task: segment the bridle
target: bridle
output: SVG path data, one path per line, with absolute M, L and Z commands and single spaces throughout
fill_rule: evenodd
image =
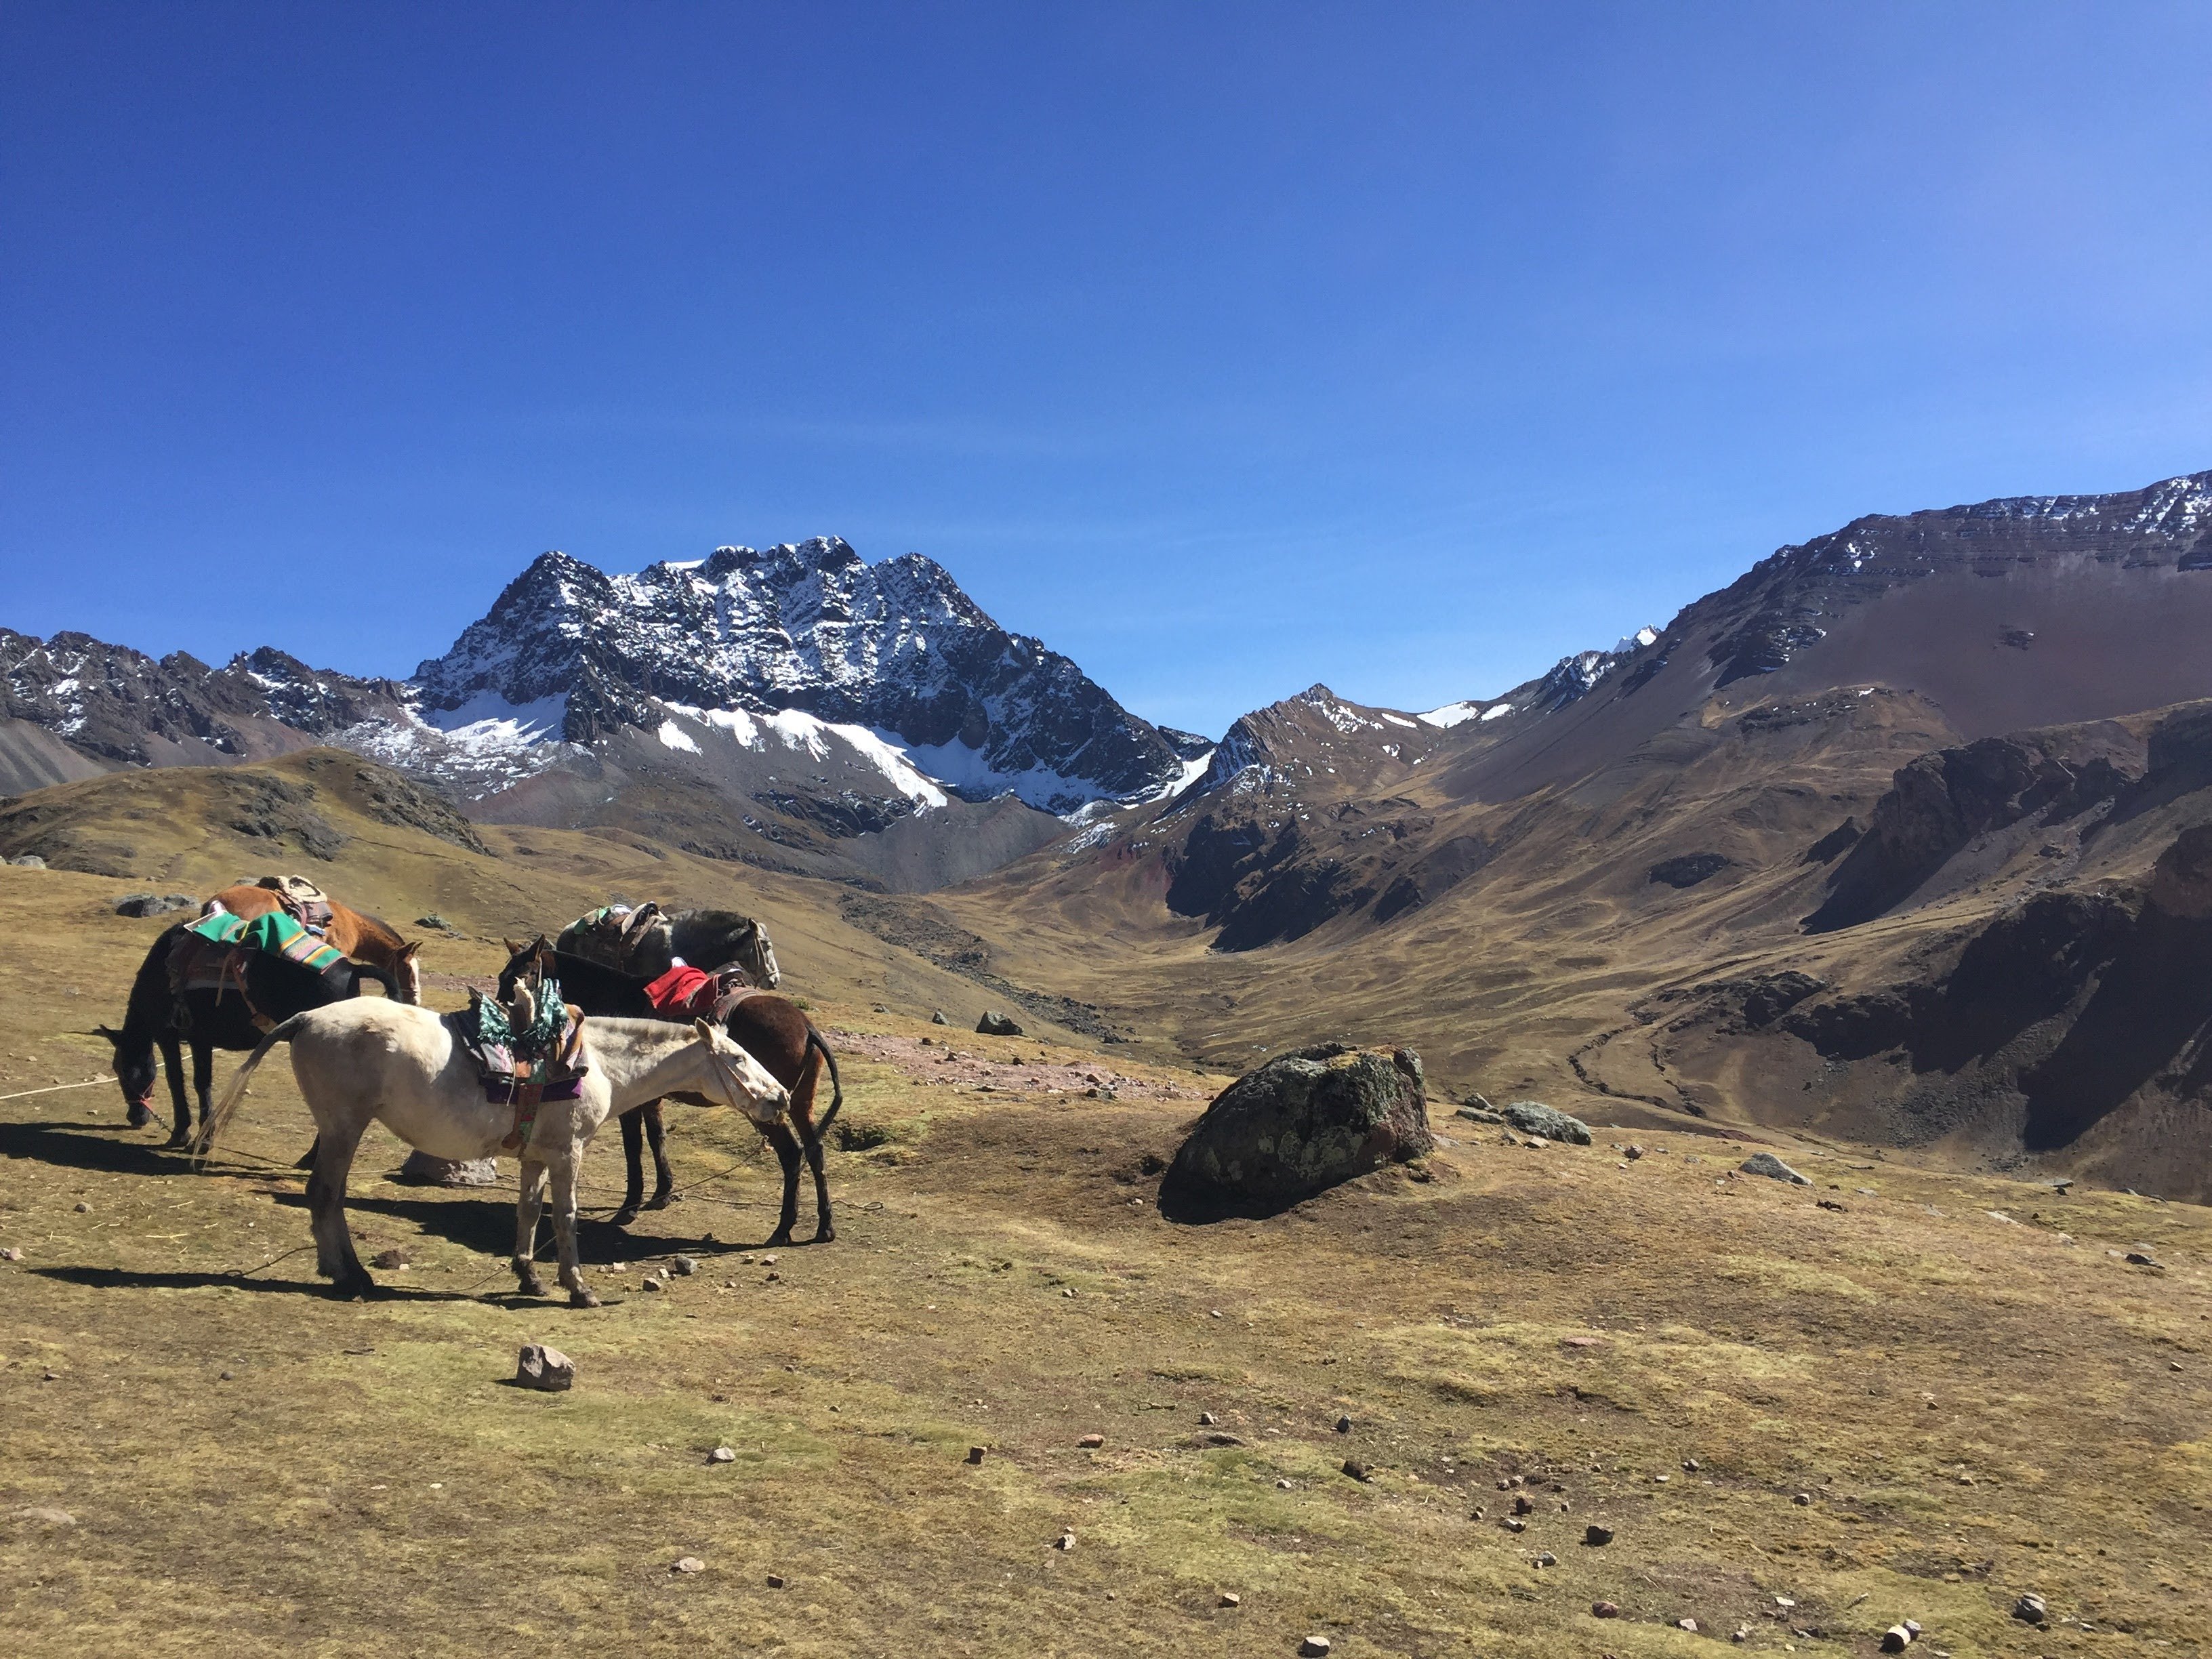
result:
M 771 1113 L 765 1118 L 759 1115 L 760 1104 L 756 1097 L 739 1082 L 730 1063 L 714 1045 L 710 1031 L 696 1033 L 696 1039 L 705 1046 L 726 1103 L 745 1116 L 757 1126 L 764 1129 L 780 1119 L 782 1115 L 781 1111 Z

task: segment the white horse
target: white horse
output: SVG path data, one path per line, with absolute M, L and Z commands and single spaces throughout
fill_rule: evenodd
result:
M 362 999 L 310 1011 L 276 1026 L 240 1068 L 202 1133 L 198 1151 L 204 1158 L 238 1109 L 252 1072 L 276 1043 L 289 1042 L 295 1077 L 318 1127 L 316 1158 L 307 1189 L 320 1274 L 333 1279 L 341 1297 L 371 1294 L 376 1286 L 354 1251 L 343 1211 L 347 1182 L 358 1143 L 371 1121 L 380 1121 L 406 1143 L 435 1158 L 461 1161 L 493 1156 L 518 1123 L 514 1105 L 489 1103 L 477 1067 L 437 1012 L 383 999 Z M 544 1293 L 532 1260 L 543 1185 L 550 1175 L 561 1282 L 574 1307 L 599 1305 L 581 1278 L 574 1236 L 580 1161 L 593 1134 L 606 1119 L 658 1097 L 690 1095 L 730 1104 L 766 1132 L 788 1109 L 787 1091 L 745 1051 L 710 1024 L 595 1018 L 583 1020 L 579 1059 L 586 1068 L 578 1099 L 541 1103 L 522 1151 L 514 1268 L 523 1293 Z

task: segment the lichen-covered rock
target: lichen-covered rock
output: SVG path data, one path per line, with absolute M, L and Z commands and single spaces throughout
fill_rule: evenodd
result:
M 418 1150 L 411 1150 L 394 1179 L 404 1184 L 462 1188 L 492 1186 L 499 1181 L 495 1159 L 451 1160 L 436 1158 Z
M 1578 1119 L 1541 1103 L 1529 1101 L 1511 1102 L 1499 1110 L 1504 1121 L 1522 1133 L 1550 1140 L 1587 1146 L 1593 1142 L 1589 1127 Z
M 1346 1043 L 1328 1043 L 1279 1056 L 1237 1080 L 1215 1099 L 1180 1148 L 1161 1185 L 1162 1212 L 1176 1218 L 1203 1218 L 1214 1214 L 1269 1214 L 1334 1185 L 1386 1165 L 1424 1156 L 1433 1150 L 1420 1061 L 1410 1049 L 1365 1050 Z
M 1018 1036 L 1024 1035 L 1024 1028 L 1011 1018 L 996 1010 L 988 1010 L 981 1016 L 975 1029 L 979 1034 L 1003 1036 Z
M 1741 1172 L 1783 1181 L 1796 1185 L 1810 1186 L 1810 1180 L 1771 1152 L 1759 1152 L 1738 1166 Z

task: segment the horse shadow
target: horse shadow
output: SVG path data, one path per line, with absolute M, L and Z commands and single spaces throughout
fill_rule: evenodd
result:
M 511 1255 L 515 1236 L 515 1200 L 510 1193 L 497 1199 L 457 1196 L 418 1198 L 349 1192 L 345 1201 L 348 1212 L 374 1213 L 471 1250 L 502 1258 Z M 702 1234 L 696 1237 L 636 1235 L 606 1220 L 580 1212 L 577 1226 L 579 1255 L 586 1266 L 604 1267 L 613 1261 L 635 1261 L 651 1256 L 680 1253 L 706 1257 L 770 1249 L 764 1242 L 749 1243 Z M 308 1204 L 303 1191 L 283 1191 L 271 1194 L 279 1206 L 306 1211 Z M 550 1217 L 540 1215 L 538 1254 L 542 1260 L 550 1255 L 552 1233 Z
M 31 1159 L 64 1168 L 132 1175 L 172 1175 L 190 1165 L 188 1158 L 143 1139 L 144 1131 L 92 1121 L 73 1122 L 24 1121 L 0 1123 L 0 1158 Z
M 96 1290 L 146 1289 L 167 1290 L 232 1288 L 262 1293 L 331 1298 L 331 1288 L 318 1279 L 253 1278 L 230 1272 L 150 1272 L 107 1267 L 54 1267 L 32 1269 L 40 1277 Z M 465 1293 L 380 1283 L 374 1299 L 396 1302 L 429 1303 L 471 1302 L 480 1299 Z

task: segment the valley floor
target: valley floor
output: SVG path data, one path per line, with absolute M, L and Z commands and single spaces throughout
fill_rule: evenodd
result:
M 1510 1146 L 1437 1109 L 1447 1144 L 1423 1170 L 1369 1176 L 1273 1219 L 1186 1229 L 1158 1218 L 1146 1160 L 1170 1153 L 1208 1080 L 1116 1060 L 1117 1099 L 999 1086 L 1027 1071 L 1074 1085 L 1104 1054 L 953 1035 L 981 1063 L 931 1074 L 943 1030 L 843 1002 L 815 1016 L 848 1030 L 846 1118 L 874 1147 L 831 1154 L 839 1238 L 766 1255 L 775 1164 L 728 1113 L 674 1112 L 682 1201 L 623 1233 L 589 1224 L 586 1257 L 611 1305 L 589 1313 L 510 1295 L 511 1195 L 395 1187 L 398 1145 L 373 1131 L 353 1194 L 363 1252 L 406 1248 L 384 1301 L 335 1304 L 313 1276 L 296 1157 L 309 1134 L 286 1066 L 265 1066 L 234 1139 L 203 1174 L 125 1127 L 112 1085 L 0 1100 L 0 1637 L 14 1654 L 460 1654 L 535 1643 L 582 1653 L 1287 1655 L 1323 1633 L 1337 1655 L 1686 1656 L 1716 1650 L 1866 1654 L 1893 1621 L 1918 1620 L 1923 1651 L 1978 1655 L 2200 1653 L 2212 1639 L 2203 1565 L 2212 1535 L 2212 1217 L 2195 1208 L 1795 1152 L 1811 1189 L 1731 1174 L 1744 1151 L 1719 1139 L 1636 1131 L 1649 1152 Z M 106 1055 L 82 1037 L 114 977 L 26 932 L 11 943 L 0 1011 L 0 1096 L 94 1075 Z M 507 1387 L 519 1345 L 536 1339 L 575 1358 L 575 1390 L 548 1396 Z M 610 1139 L 586 1194 L 605 1215 L 621 1174 Z M 647 1294 L 641 1279 L 682 1252 L 701 1268 Z M 2027 1591 L 2048 1600 L 2047 1631 L 2010 1618 Z

